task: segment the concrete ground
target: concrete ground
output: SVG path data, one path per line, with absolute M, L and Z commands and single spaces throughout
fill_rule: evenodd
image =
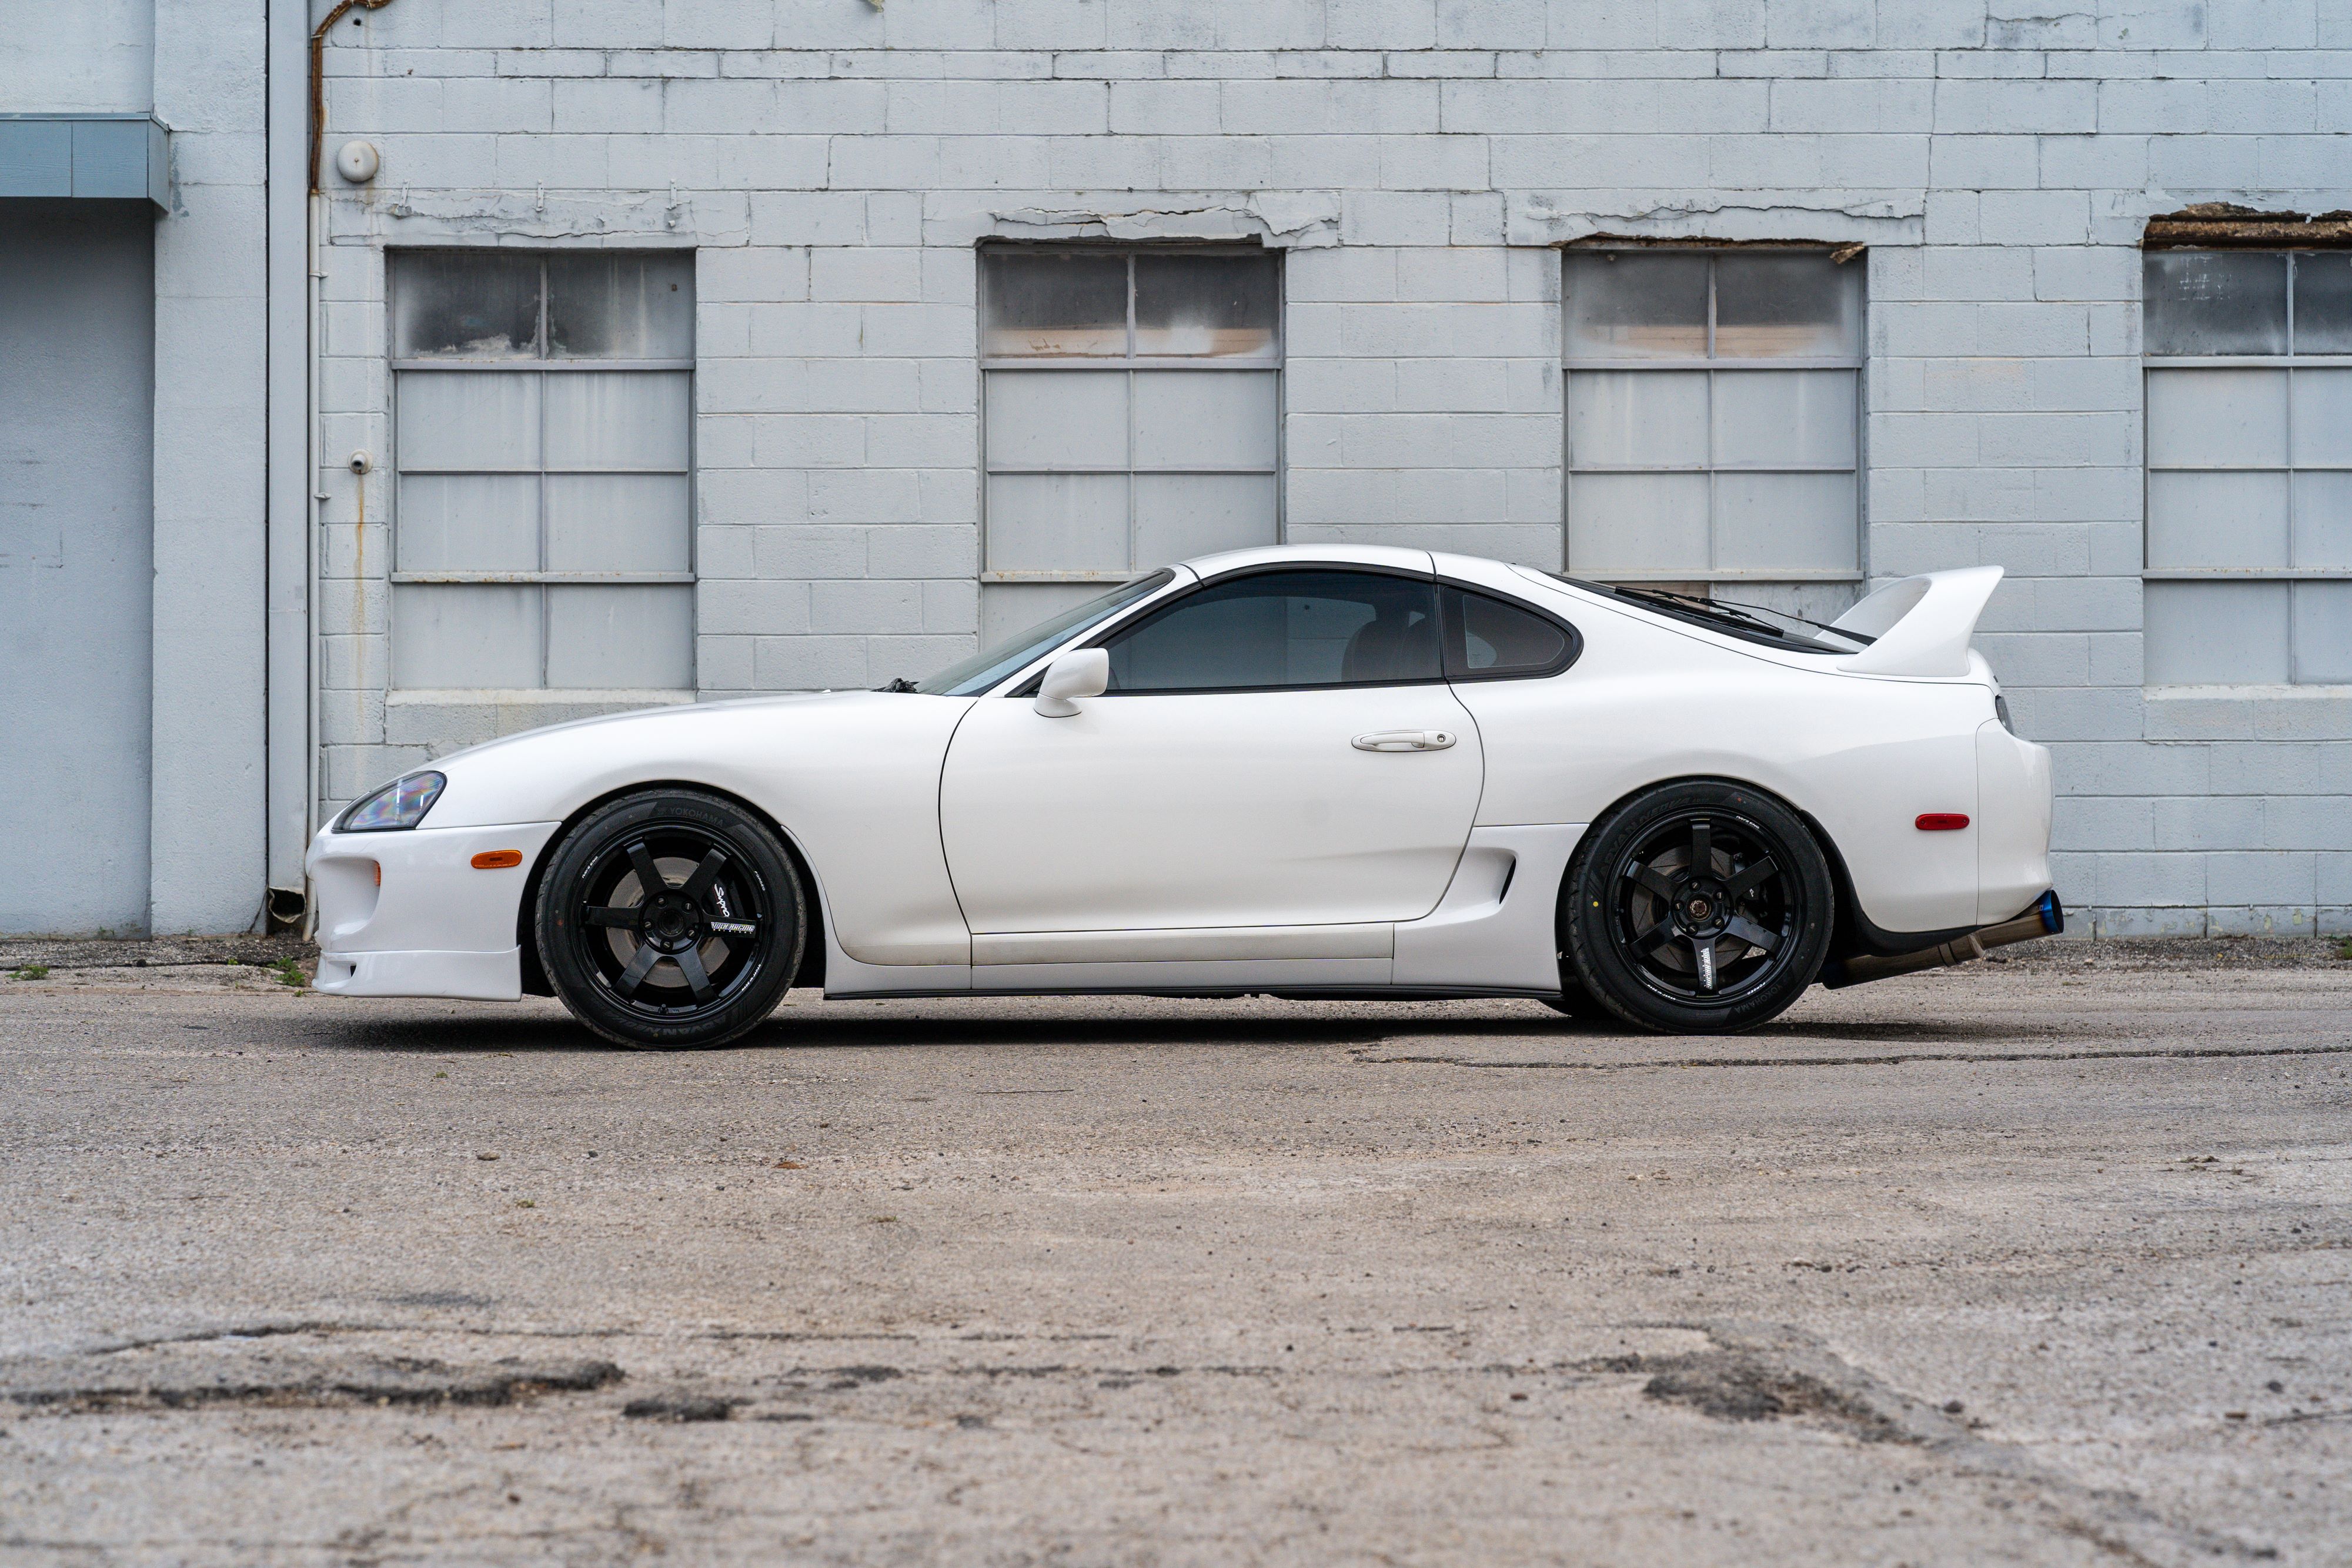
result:
M 791 1004 L 743 1046 L 709 1054 L 631 1054 L 598 1047 L 553 1006 L 341 1000 L 310 995 L 219 947 L 0 948 L 0 967 L 47 960 L 48 977 L 0 983 L 0 1560 L 11 1564 L 541 1563 L 2158 1563 L 2352 1560 L 2352 963 L 2314 942 L 2044 945 L 2019 958 L 1810 998 L 1774 1027 L 1725 1041 L 1636 1037 L 1567 1022 L 1536 1005 L 1004 1000 Z

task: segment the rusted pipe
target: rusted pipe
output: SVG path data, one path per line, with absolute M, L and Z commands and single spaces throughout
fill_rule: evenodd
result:
M 319 193 L 325 107 L 323 75 L 323 51 L 327 31 L 356 6 L 373 11 L 390 4 L 392 0 L 339 0 L 310 37 L 310 114 L 309 191 L 313 194 Z
M 2064 912 L 2054 891 L 2046 892 L 2028 911 L 2011 921 L 1983 927 L 1955 939 L 1915 952 L 1891 956 L 1860 956 L 1830 964 L 1822 970 L 1822 984 L 1833 989 L 1934 967 L 1952 966 L 1983 957 L 1989 949 L 2063 932 Z

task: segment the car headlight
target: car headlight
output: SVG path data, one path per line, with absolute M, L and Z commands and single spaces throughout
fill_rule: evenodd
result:
M 344 832 L 377 831 L 413 829 L 418 825 L 446 787 L 446 776 L 434 770 L 406 774 L 349 807 L 337 821 L 337 831 Z

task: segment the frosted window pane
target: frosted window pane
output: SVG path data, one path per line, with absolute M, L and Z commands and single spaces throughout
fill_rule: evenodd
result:
M 1572 477 L 1570 492 L 1568 565 L 1578 575 L 1604 576 L 1614 570 L 1706 570 L 1709 564 L 1708 479 L 1705 475 L 1578 475 Z
M 2283 583 L 2149 582 L 2144 590 L 2145 677 L 2149 685 L 2282 685 L 2288 681 L 2288 587 Z
M 1123 475 L 998 475 L 990 476 L 987 486 L 986 568 L 991 570 L 1091 570 L 1124 575 L 1129 569 L 1128 478 Z
M 392 321 L 394 357 L 530 358 L 537 354 L 541 279 L 540 256 L 482 251 L 393 255 Z
M 1848 474 L 1768 474 L 1718 473 L 1717 480 L 1716 566 L 1728 570 L 1856 570 L 1858 565 L 1858 527 L 1854 477 Z
M 2144 350 L 2150 355 L 2236 355 L 2284 354 L 2287 350 L 2287 260 L 2277 253 L 2166 251 L 2147 253 L 2144 260 Z
M 2147 377 L 2147 460 L 2150 466 L 2284 466 L 2286 455 L 2287 376 L 2285 371 L 2208 369 L 2151 372 Z
M 546 377 L 548 468 L 652 468 L 682 471 L 688 467 L 688 437 L 691 419 L 689 377 L 686 371 L 552 373 Z
M 2352 581 L 2313 581 L 2294 584 L 2293 651 L 2293 677 L 2295 682 L 2317 684 L 2352 684 Z
M 397 488 L 396 568 L 404 572 L 530 571 L 539 570 L 539 478 L 534 476 L 488 475 L 404 475 Z
M 1269 357 L 1277 350 L 1278 278 L 1275 258 L 1268 256 L 1144 256 L 1135 258 L 1135 351 L 1138 356 Z
M 2295 567 L 2352 570 L 2352 472 L 2302 472 L 2294 477 L 2294 539 L 2292 563 Z
M 1271 469 L 1276 466 L 1278 416 L 1274 372 L 1139 371 L 1134 374 L 1136 465 L 1139 467 L 1181 466 Z
M 689 586 L 557 586 L 548 587 L 548 686 L 555 688 L 682 689 L 693 686 L 694 590 Z
M 530 470 L 539 466 L 539 373 L 457 372 L 404 372 L 396 378 L 398 464 L 404 472 L 430 468 L 457 469 Z
M 1140 570 L 1222 550 L 1275 544 L 1277 540 L 1276 481 L 1272 475 L 1139 475 L 1135 480 L 1136 537 L 1134 565 Z
M 991 467 L 1124 467 L 1128 460 L 1127 413 L 1127 371 L 990 371 L 986 378 L 988 463 Z
M 2288 476 L 2283 473 L 2158 472 L 2148 475 L 2147 568 L 2156 570 L 2288 566 Z
M 1717 257 L 1715 353 L 1717 357 L 1860 357 L 1860 267 L 1832 263 L 1825 253 L 1727 253 Z
M 1568 374 L 1569 452 L 1571 465 L 1704 465 L 1707 460 L 1707 377 L 1700 371 L 1572 371 Z
M 1698 255 L 1570 252 L 1566 263 L 1568 352 L 1571 358 L 1703 358 L 1706 351 L 1706 335 L 1708 256 Z
M 689 485 L 684 475 L 555 475 L 548 477 L 547 570 L 558 571 L 685 571 L 690 568 Z
M 2294 260 L 2294 350 L 2298 354 L 2352 354 L 2352 254 L 2341 252 L 2307 252 L 2296 254 Z
M 2292 373 L 2293 423 L 2293 461 L 2298 465 L 2352 465 L 2352 369 L 2299 369 Z
M 646 358 L 685 359 L 693 357 L 693 259 L 690 252 L 655 256 L 573 252 L 548 258 L 548 331 L 550 354 L 558 357 L 605 359 Z
M 1716 462 L 1726 465 L 1853 465 L 1855 462 L 1855 377 L 1848 371 L 1722 372 L 1715 378 Z
M 541 685 L 541 589 L 535 586 L 457 586 L 403 584 L 392 589 L 393 685 L 401 688 L 532 688 Z
M 1122 356 L 1127 350 L 1127 262 L 1124 258 L 1076 255 L 989 253 L 982 257 L 984 355 L 993 358 L 1036 356 Z

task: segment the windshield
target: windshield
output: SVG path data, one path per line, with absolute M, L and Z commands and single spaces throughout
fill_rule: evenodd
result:
M 1163 569 L 1088 601 L 909 686 L 893 686 L 927 695 L 979 695 L 1061 643 L 1155 592 L 1173 580 L 1173 571 Z
M 1696 596 L 1639 585 L 1612 585 L 1550 573 L 1559 580 L 1587 591 L 1635 603 L 1652 611 L 1752 642 L 1806 653 L 1849 654 L 1869 645 L 1874 639 L 1861 632 L 1839 629 L 1761 605 Z

